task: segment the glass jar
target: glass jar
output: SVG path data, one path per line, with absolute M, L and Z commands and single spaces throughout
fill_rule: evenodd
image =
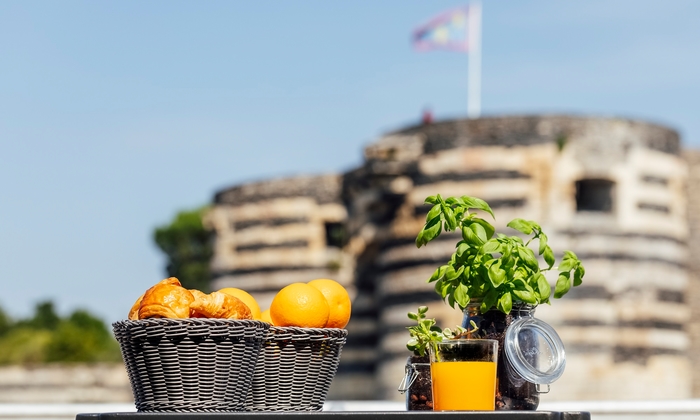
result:
M 522 318 L 534 318 L 535 306 L 524 304 L 514 304 L 510 314 L 505 314 L 496 308 L 492 308 L 482 314 L 480 310 L 481 303 L 477 301 L 471 301 L 465 309 L 462 324 L 463 328 L 472 329 L 471 320 L 480 328 L 472 337 L 477 338 L 485 338 L 498 340 L 497 386 L 495 406 L 496 410 L 536 410 L 539 404 L 539 396 L 538 385 L 523 378 L 514 368 L 505 353 L 506 345 L 505 341 L 506 331 L 510 325 Z M 520 347 L 531 349 L 525 354 L 537 354 L 538 340 L 528 331 L 518 334 Z
M 429 356 L 408 356 L 405 368 L 405 375 L 398 389 L 400 393 L 405 393 L 406 397 L 406 409 L 409 411 L 426 411 L 433 410 L 432 385 Z

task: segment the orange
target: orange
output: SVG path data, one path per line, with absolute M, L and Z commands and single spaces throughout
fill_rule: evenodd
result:
M 264 311 L 261 314 L 260 320 L 267 323 L 272 324 L 274 324 L 273 323 L 270 316 L 270 310 L 268 309 Z
M 260 320 L 261 315 L 261 311 L 259 306 L 257 302 L 254 297 L 242 289 L 234 288 L 222 288 L 218 291 L 235 297 L 242 301 L 245 305 L 249 307 L 251 313 L 254 320 Z
M 307 284 L 319 290 L 325 297 L 329 305 L 330 313 L 326 328 L 343 328 L 348 324 L 351 314 L 351 301 L 348 292 L 342 285 L 335 281 L 330 279 L 317 279 L 309 282 Z
M 322 293 L 317 289 L 307 284 L 301 283 L 293 283 L 281 289 L 273 299 L 270 308 L 270 316 L 274 325 L 283 327 L 292 326 L 308 328 L 324 328 L 328 320 L 330 311 L 328 303 Z

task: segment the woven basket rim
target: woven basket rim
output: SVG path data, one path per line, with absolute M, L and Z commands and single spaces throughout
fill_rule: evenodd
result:
M 265 324 L 264 321 L 249 319 L 236 319 L 214 318 L 145 318 L 147 319 L 132 320 L 126 319 L 113 322 L 112 326 L 119 324 L 136 323 L 134 324 L 143 323 L 152 323 L 175 324 L 181 323 L 186 324 L 222 324 L 251 323 L 260 323 Z
M 268 331 L 271 332 L 292 332 L 316 334 L 322 333 L 326 333 L 336 335 L 348 335 L 348 329 L 332 328 L 317 328 L 295 327 L 283 327 L 271 325 Z

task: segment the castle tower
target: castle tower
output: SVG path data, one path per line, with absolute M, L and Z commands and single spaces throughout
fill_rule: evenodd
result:
M 333 278 L 352 290 L 352 275 L 355 262 L 341 250 L 344 243 L 344 223 L 347 213 L 345 207 L 340 201 L 341 175 L 324 175 L 320 176 L 303 176 L 250 183 L 236 186 L 217 193 L 211 210 L 207 216 L 207 221 L 215 232 L 214 255 L 211 264 L 213 290 L 228 287 L 236 287 L 246 290 L 257 298 L 262 310 L 267 309 L 277 291 L 290 283 L 299 282 L 305 283 L 316 278 Z

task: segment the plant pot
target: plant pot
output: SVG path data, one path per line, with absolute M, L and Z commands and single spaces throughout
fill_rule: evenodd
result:
M 406 394 L 406 409 L 409 411 L 429 411 L 433 410 L 432 386 L 429 356 L 420 356 L 412 355 L 407 358 L 405 370 L 405 376 L 399 387 L 399 391 Z
M 479 329 L 476 333 L 478 337 L 498 340 L 497 384 L 495 410 L 536 410 L 539 404 L 539 393 L 537 384 L 528 381 L 516 372 L 504 353 L 506 329 L 514 322 L 523 317 L 533 317 L 535 309 L 532 305 L 520 305 L 514 304 L 510 314 L 505 314 L 497 309 L 493 308 L 482 314 L 480 310 L 480 302 L 473 302 L 465 309 L 462 327 L 471 329 L 470 321 L 474 321 Z M 521 334 L 520 346 L 537 349 L 537 339 L 531 334 Z

